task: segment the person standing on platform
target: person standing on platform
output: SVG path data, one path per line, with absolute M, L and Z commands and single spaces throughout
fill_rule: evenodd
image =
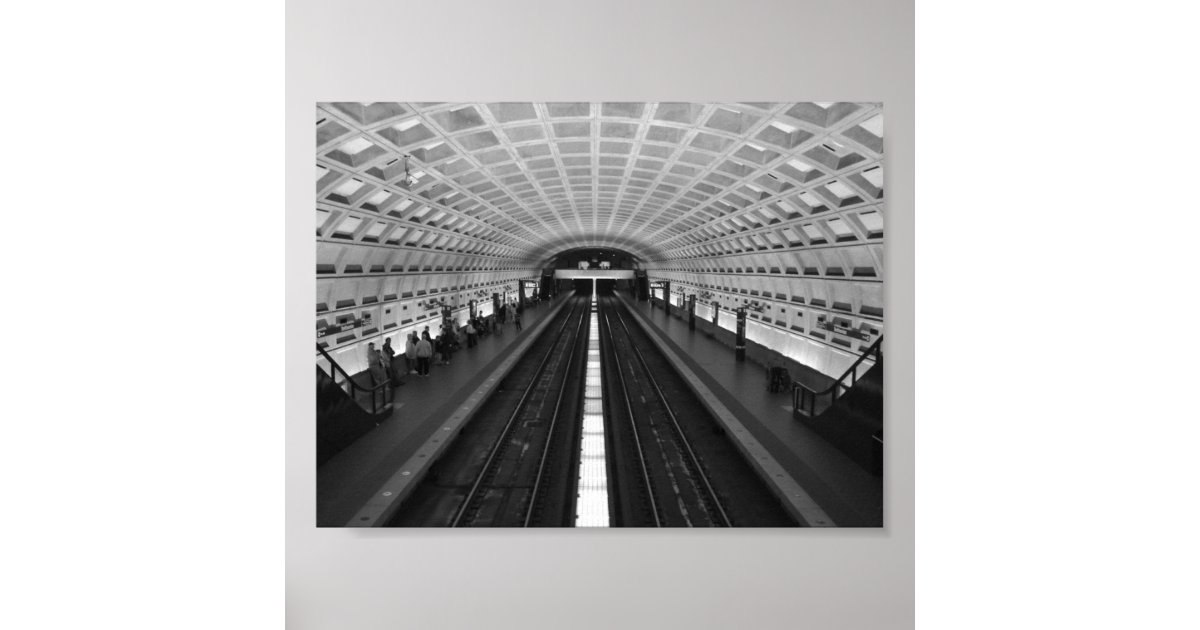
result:
M 375 344 L 372 342 L 368 344 L 367 360 L 368 364 L 368 370 L 373 388 L 381 384 L 385 384 L 389 382 L 384 365 L 382 353 L 375 348 Z
M 387 376 L 393 387 L 399 386 L 404 384 L 403 380 L 396 371 L 394 367 L 394 362 L 395 352 L 391 344 L 391 338 L 387 338 L 384 343 L 381 352 Z
M 431 343 L 427 334 L 416 343 L 415 351 L 416 355 L 418 376 L 423 377 L 428 377 L 430 369 L 430 361 L 433 354 L 433 348 Z
M 474 320 L 468 319 L 466 327 L 467 343 L 468 348 L 473 348 L 476 344 L 476 337 L 477 331 L 474 325 Z
M 514 321 L 515 329 L 519 332 L 522 328 L 522 314 L 520 310 L 514 309 Z
M 447 334 L 444 333 L 439 335 L 435 343 L 437 353 L 439 353 L 440 365 L 450 365 L 450 360 L 449 356 L 450 352 L 449 347 L 450 342 Z
M 405 352 L 405 361 L 406 359 L 405 370 L 406 374 L 413 374 L 417 373 L 416 366 L 416 347 L 418 339 L 416 332 L 412 331 L 407 338 Z

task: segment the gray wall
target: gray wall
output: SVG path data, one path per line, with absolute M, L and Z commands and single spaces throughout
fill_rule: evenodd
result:
M 286 226 L 287 302 L 287 615 L 289 628 L 725 628 L 911 628 L 913 624 L 913 47 L 913 4 L 896 0 L 695 2 L 491 2 L 419 3 L 293 0 L 287 6 L 287 221 Z M 322 100 L 620 100 L 643 101 L 830 100 L 883 101 L 887 120 L 886 305 L 888 324 L 886 527 L 880 530 L 594 531 L 356 531 L 315 528 L 314 431 L 311 318 L 315 292 L 312 216 L 313 104 Z

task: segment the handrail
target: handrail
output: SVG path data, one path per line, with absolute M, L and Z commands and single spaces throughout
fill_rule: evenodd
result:
M 817 398 L 821 396 L 829 396 L 831 404 L 839 398 L 843 389 L 849 389 L 857 383 L 857 370 L 868 357 L 873 357 L 877 363 L 881 358 L 883 336 L 881 335 L 853 362 L 851 366 L 826 389 L 818 391 L 794 380 L 792 385 L 793 401 L 794 410 L 803 410 L 806 392 L 809 405 L 809 416 L 815 416 Z M 844 384 L 847 378 L 851 379 L 849 385 Z
M 358 384 L 340 364 L 318 343 L 316 346 L 319 353 L 330 363 L 331 369 L 330 377 L 337 385 L 336 376 L 336 372 L 340 372 L 344 380 L 349 383 L 351 389 L 349 393 L 352 398 L 357 404 L 356 389 L 370 394 L 371 400 L 371 414 L 378 414 L 380 411 L 380 407 L 376 402 L 376 393 L 384 390 L 384 395 L 382 399 L 386 400 L 386 388 L 389 384 L 386 382 L 368 388 Z
M 873 355 L 877 357 L 881 354 L 881 344 L 883 340 L 882 334 L 872 345 L 868 347 L 858 359 L 828 388 L 820 392 L 816 392 L 817 395 L 828 393 L 838 386 L 850 375 L 856 373 L 857 367 L 863 363 L 868 357 Z

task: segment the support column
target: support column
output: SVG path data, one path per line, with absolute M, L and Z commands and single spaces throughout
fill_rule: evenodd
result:
M 671 304 L 670 281 L 662 281 L 663 301 L 664 311 L 669 318 L 671 314 Z
M 493 306 L 492 310 L 493 316 L 493 321 L 499 321 L 500 301 L 500 295 L 496 292 L 492 292 L 492 302 Z
M 518 280 L 518 299 L 517 312 L 523 312 L 526 299 L 525 288 L 525 280 Z
M 477 316 L 477 301 L 472 298 L 469 302 L 469 315 L 471 319 L 475 319 Z
M 692 294 L 687 296 L 687 307 L 689 327 L 689 331 L 695 331 L 695 318 L 696 296 Z
M 736 308 L 737 323 L 736 328 L 735 355 L 737 361 L 742 362 L 745 360 L 746 346 L 746 320 L 747 312 L 745 306 Z
M 444 329 L 448 328 L 451 324 L 452 313 L 452 309 L 447 301 L 443 301 L 442 312 L 442 323 Z

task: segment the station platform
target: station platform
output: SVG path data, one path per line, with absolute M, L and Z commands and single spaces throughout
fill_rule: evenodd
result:
M 406 385 L 396 388 L 392 414 L 375 428 L 335 455 L 317 469 L 317 526 L 322 527 L 345 527 L 373 496 L 433 435 L 461 404 L 493 376 L 522 343 L 542 330 L 550 315 L 568 299 L 572 291 L 522 311 L 522 331 L 517 331 L 511 320 L 504 326 L 504 332 L 480 338 L 474 349 L 463 346 L 451 356 L 450 365 L 432 365 L 429 378 L 418 378 L 414 373 L 405 377 Z M 401 370 L 404 363 L 398 357 L 394 363 Z
M 657 334 L 659 343 L 666 344 L 705 384 L 839 527 L 877 527 L 883 525 L 883 478 L 871 475 L 818 435 L 793 418 L 790 392 L 770 393 L 767 389 L 767 367 L 748 358 L 743 362 L 736 361 L 733 349 L 721 343 L 702 330 L 707 323 L 698 319 L 696 331 L 689 330 L 685 312 L 675 307 L 670 316 L 660 307 L 651 307 L 649 302 L 635 302 L 626 294 L 618 292 L 617 296 Z

